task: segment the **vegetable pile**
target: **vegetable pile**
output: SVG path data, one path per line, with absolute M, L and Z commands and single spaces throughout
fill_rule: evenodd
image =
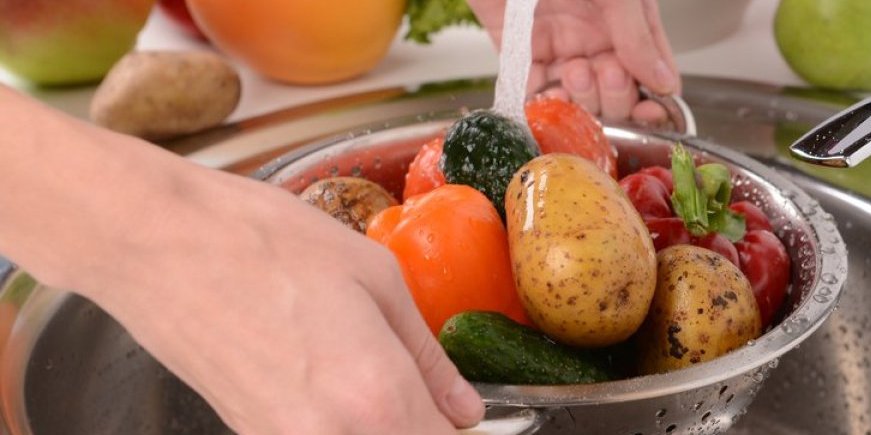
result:
M 347 189 L 331 194 L 323 189 L 338 184 L 331 180 L 317 188 L 319 201 L 309 200 L 393 251 L 420 312 L 462 374 L 472 381 L 514 384 L 552 384 L 587 383 L 668 371 L 714 359 L 756 338 L 778 318 L 789 285 L 790 261 L 764 212 L 748 201 L 732 202 L 731 174 L 726 166 L 714 163 L 696 166 L 692 155 L 677 144 L 673 150 L 671 168 L 647 167 L 617 180 L 617 155 L 596 119 L 574 103 L 539 96 L 526 104 L 529 128 L 542 153 L 536 156 L 528 145 L 533 138 L 512 121 L 486 111 L 476 111 L 457 121 L 441 136 L 423 145 L 407 171 L 402 204 L 392 205 L 382 189 Z M 378 192 L 378 202 L 369 208 L 367 197 L 347 198 L 355 191 Z M 325 205 L 323 199 L 343 197 L 339 204 Z

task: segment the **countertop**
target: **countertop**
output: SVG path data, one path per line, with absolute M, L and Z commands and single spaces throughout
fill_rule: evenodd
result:
M 394 86 L 452 79 L 494 75 L 497 69 L 498 59 L 493 45 L 484 31 L 471 27 L 454 27 L 436 35 L 431 45 L 420 45 L 404 41 L 401 30 L 386 57 L 374 70 L 359 78 L 335 85 L 311 87 L 288 86 L 265 79 L 243 65 L 237 65 L 243 81 L 243 96 L 237 109 L 229 120 L 238 120 L 286 107 L 357 92 Z M 792 72 L 779 54 L 773 37 L 772 24 L 778 0 L 752 0 L 749 5 L 737 30 L 723 39 L 706 46 L 676 53 L 680 73 L 753 80 L 777 84 L 802 84 L 802 80 Z M 137 47 L 143 49 L 209 49 L 208 45 L 189 39 L 156 9 L 140 35 Z M 42 101 L 79 117 L 87 117 L 87 108 L 95 87 L 56 90 L 37 90 L 24 88 L 0 68 L 0 81 L 20 87 Z M 710 17 L 700 17 L 700 22 Z

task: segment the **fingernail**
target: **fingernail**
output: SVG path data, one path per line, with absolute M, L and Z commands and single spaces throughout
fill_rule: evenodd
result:
M 610 68 L 605 70 L 602 78 L 604 87 L 607 89 L 615 91 L 620 91 L 624 90 L 630 85 L 626 74 L 621 70 L 614 68 Z
M 460 420 L 464 426 L 470 426 L 476 424 L 483 417 L 484 411 L 483 403 L 478 393 L 466 380 L 458 375 L 453 385 L 446 398 L 448 405 L 453 412 L 454 417 Z
M 568 76 L 566 85 L 570 93 L 581 93 L 589 91 L 592 87 L 592 80 L 588 71 L 573 71 Z
M 659 85 L 662 87 L 661 92 L 669 92 L 674 91 L 676 84 L 676 76 L 663 60 L 659 60 L 654 67 L 654 74 Z

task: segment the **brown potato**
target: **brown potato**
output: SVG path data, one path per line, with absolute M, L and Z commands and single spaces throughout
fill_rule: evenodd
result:
M 638 341 L 641 372 L 647 374 L 666 372 L 710 360 L 744 345 L 750 340 L 759 336 L 761 331 L 761 321 L 754 294 L 748 280 L 736 266 L 720 254 L 703 248 L 687 245 L 676 245 L 660 251 L 657 257 L 658 266 L 656 291 L 648 316 L 637 337 Z
M 163 139 L 196 132 L 220 124 L 235 108 L 240 98 L 241 85 L 237 72 L 217 54 L 205 51 L 175 52 L 146 51 L 130 53 L 116 63 L 98 88 L 91 103 L 90 116 L 94 123 L 116 131 L 152 140 Z
M 317 181 L 310 185 L 300 194 L 301 198 L 324 211 L 354 230 L 365 234 L 369 221 L 377 214 L 384 209 L 397 204 L 395 198 L 379 185 L 366 179 L 354 177 L 333 177 Z
M 615 180 L 585 159 L 567 154 L 548 154 L 533 159 L 517 171 L 508 187 L 506 195 L 506 215 L 511 258 L 518 291 L 531 320 L 544 332 L 556 340 L 575 346 L 598 347 L 618 343 L 630 337 L 644 321 L 655 289 L 655 251 L 644 222 Z

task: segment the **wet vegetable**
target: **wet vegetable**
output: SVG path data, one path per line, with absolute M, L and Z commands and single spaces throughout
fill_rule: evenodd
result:
M 667 218 L 673 216 L 670 199 L 670 193 L 665 185 L 656 176 L 640 173 L 635 173 L 622 178 L 619 182 L 619 184 L 643 219 L 647 220 L 651 218 Z
M 568 154 L 546 154 L 532 160 L 520 169 L 510 183 L 506 197 L 507 225 L 514 277 L 524 305 L 532 321 L 549 336 L 566 344 L 591 347 L 607 346 L 625 340 L 637 330 L 646 315 L 655 286 L 655 250 L 641 217 L 623 193 L 617 182 L 586 159 Z
M 490 111 L 478 110 L 470 113 L 453 124 L 446 134 L 440 166 L 447 182 L 451 184 L 462 184 L 471 186 L 483 193 L 493 203 L 500 215 L 504 216 L 504 200 L 505 190 L 512 176 L 518 168 L 534 157 L 531 146 L 532 139 L 521 126 L 506 118 Z
M 593 162 L 598 168 L 607 173 L 613 178 L 617 178 L 617 151 L 609 142 L 598 120 L 582 107 L 572 102 L 556 98 L 550 98 L 539 95 L 526 103 L 525 110 L 529 127 L 543 154 L 554 153 L 564 153 L 573 154 L 587 159 Z
M 403 193 L 403 199 L 406 200 L 415 195 L 428 192 L 446 183 L 444 175 L 439 167 L 439 163 L 442 153 L 444 141 L 444 137 L 437 137 L 425 143 L 418 152 L 413 160 L 410 164 L 405 179 L 405 185 Z
M 388 208 L 373 219 L 367 232 L 368 236 L 388 247 L 395 255 L 402 269 L 404 277 L 419 310 L 434 334 L 438 334 L 444 322 L 450 317 L 460 312 L 472 310 L 498 311 L 522 323 L 528 323 L 512 278 L 506 233 L 500 217 L 488 199 L 482 194 L 469 186 L 457 185 L 444 185 L 428 193 L 412 197 L 402 205 Z
M 536 384 L 540 385 L 589 383 L 612 380 L 610 364 L 607 355 L 556 343 L 540 332 L 515 322 L 501 314 L 490 312 L 464 312 L 454 316 L 446 322 L 439 335 L 439 341 L 462 375 L 469 381 L 510 384 Z
M 745 345 L 748 341 L 759 336 L 761 329 L 760 317 L 753 292 L 747 279 L 736 266 L 720 255 L 707 249 L 689 245 L 681 245 L 668 248 L 657 254 L 657 280 L 656 291 L 648 316 L 637 337 L 639 351 L 640 371 L 645 374 L 661 373 L 710 360 Z
M 790 260 L 785 248 L 780 240 L 772 232 L 764 230 L 754 230 L 748 232 L 742 240 L 735 243 L 740 260 L 741 269 L 747 277 L 753 289 L 760 312 L 763 328 L 768 327 L 775 318 L 785 299 L 788 287 L 790 274 Z
M 332 177 L 315 182 L 306 188 L 300 195 L 302 199 L 324 211 L 350 228 L 361 233 L 365 233 L 369 222 L 376 214 L 389 207 L 397 204 L 396 200 L 384 189 L 380 185 L 365 179 L 353 177 Z

